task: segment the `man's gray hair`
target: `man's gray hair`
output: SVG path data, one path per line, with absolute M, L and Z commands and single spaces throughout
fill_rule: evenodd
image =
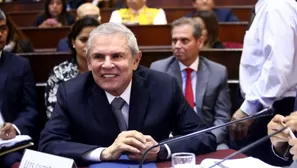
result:
M 199 22 L 193 19 L 194 18 L 189 18 L 183 17 L 181 18 L 176 20 L 172 22 L 171 26 L 171 30 L 172 32 L 173 28 L 184 25 L 191 25 L 193 28 L 193 35 L 195 39 L 199 39 L 197 38 L 201 37 L 202 33 L 202 27 Z
M 6 17 L 5 13 L 0 9 L 0 20 L 5 20 L 6 21 L 7 20 Z
M 87 45 L 87 57 L 89 56 L 92 43 L 92 42 L 94 38 L 95 37 L 99 35 L 112 35 L 118 33 L 120 33 L 124 35 L 127 39 L 129 48 L 130 48 L 132 55 L 132 56 L 136 56 L 138 54 L 139 50 L 136 37 L 135 36 L 132 31 L 125 26 L 121 24 L 109 22 L 110 23 L 106 23 L 102 24 L 93 30 L 90 34 Z

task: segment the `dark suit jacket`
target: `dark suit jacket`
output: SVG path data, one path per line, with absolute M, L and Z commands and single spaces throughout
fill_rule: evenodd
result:
M 197 79 L 196 90 L 193 92 L 196 96 L 196 101 L 195 99 L 197 113 L 205 119 L 209 124 L 214 125 L 219 125 L 227 122 L 231 119 L 230 115 L 232 106 L 231 103 L 228 84 L 227 81 L 227 72 L 226 67 L 209 60 L 203 57 L 199 57 L 199 64 L 197 74 Z M 182 87 L 182 78 L 179 64 L 177 60 L 174 56 L 172 56 L 165 59 L 153 62 L 151 65 L 151 69 L 166 73 L 173 76 L 177 79 L 179 85 Z M 218 129 L 213 130 L 214 135 L 216 135 L 217 141 L 218 144 L 225 143 L 227 136 L 226 138 L 228 132 L 226 126 Z
M 22 134 L 30 135 L 32 136 L 38 113 L 37 114 L 36 106 L 37 98 L 35 90 L 35 83 L 33 78 L 33 74 L 30 67 L 28 60 L 22 57 L 16 56 L 11 53 L 3 51 L 0 60 L 0 105 L 1 113 L 6 122 L 10 122 L 16 125 Z
M 232 9 L 224 8 L 216 8 L 213 10 L 217 17 L 218 22 L 238 22 L 239 20 L 236 15 L 235 15 L 232 13 Z M 192 17 L 194 15 L 195 11 L 186 15 L 184 16 L 187 17 Z
M 68 42 L 68 38 L 66 37 L 60 40 L 59 41 L 58 46 L 56 50 L 58 52 L 70 52 L 71 50 L 69 47 Z
M 59 88 L 57 102 L 52 115 L 41 134 L 39 149 L 40 151 L 75 159 L 77 163 L 81 164 L 83 154 L 98 147 L 107 147 L 112 144 L 120 132 L 117 122 L 105 93 L 94 81 L 90 71 L 78 77 L 63 83 Z M 129 110 L 129 119 L 128 130 L 136 130 L 146 135 L 150 135 L 157 141 L 163 141 L 169 137 L 170 131 L 180 135 L 187 134 L 202 129 L 207 128 L 207 126 L 191 108 L 185 99 L 176 81 L 172 76 L 145 68 L 141 66 L 134 72 L 132 82 Z M 191 139 L 168 145 L 172 153 L 184 151 L 185 152 L 192 152 L 197 154 L 210 152 L 216 150 L 216 141 L 215 137 L 212 133 L 208 132 Z

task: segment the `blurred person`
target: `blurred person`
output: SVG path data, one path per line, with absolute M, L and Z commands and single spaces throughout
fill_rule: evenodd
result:
M 193 16 L 202 26 L 203 32 L 202 34 L 205 40 L 204 43 L 204 48 L 225 48 L 223 44 L 219 39 L 219 24 L 217 20 L 217 18 L 214 12 L 210 10 L 202 10 L 204 11 L 199 10 L 198 12 L 197 10 Z
M 26 58 L 18 56 L 10 52 L 4 51 L 3 49 L 7 42 L 9 31 L 10 31 L 7 24 L 7 19 L 3 11 L 0 9 L 0 140 L 9 140 L 14 138 L 18 135 L 28 135 L 34 139 L 35 139 L 37 134 L 36 127 L 38 113 L 36 109 L 37 107 L 37 97 L 35 87 L 35 83 L 33 75 L 29 62 Z M 17 151 L 11 152 L 4 155 L 0 156 L 0 168 L 9 168 L 15 163 L 20 161 L 23 154 L 23 150 L 19 150 Z
M 215 8 L 215 4 L 214 0 L 193 0 L 193 7 L 197 10 L 190 13 L 185 16 L 188 17 L 193 17 L 196 11 L 205 10 L 212 10 L 215 14 L 217 18 L 218 22 L 237 22 L 240 20 L 232 13 L 232 9 L 226 8 Z
M 99 24 L 101 20 L 100 9 L 96 6 L 91 3 L 85 3 L 81 5 L 77 10 L 76 20 L 78 20 L 84 17 L 88 16 L 93 17 L 98 20 Z M 68 38 L 66 37 L 59 41 L 58 46 L 56 50 L 58 52 L 69 52 L 72 50 L 69 47 L 68 42 Z
M 98 20 L 92 17 L 87 16 L 77 21 L 73 26 L 68 36 L 69 46 L 72 52 L 72 59 L 65 61 L 58 65 L 54 67 L 48 78 L 46 87 L 45 92 L 45 102 L 47 117 L 50 118 L 57 100 L 56 95 L 59 86 L 62 82 L 67 81 L 83 73 L 88 71 L 87 63 L 86 58 L 86 44 L 88 40 L 90 34 L 92 30 L 96 28 L 99 24 Z
M 120 23 L 127 25 L 158 25 L 167 24 L 167 22 L 165 12 L 163 9 L 149 8 L 146 4 L 146 0 L 126 0 L 126 2 L 127 8 L 124 8 L 113 11 L 110 18 L 109 22 Z
M 74 23 L 75 19 L 71 14 L 66 11 L 66 0 L 45 0 L 45 8 L 44 10 L 45 12 L 38 16 L 36 20 L 35 25 L 42 28 L 59 27 L 71 25 Z

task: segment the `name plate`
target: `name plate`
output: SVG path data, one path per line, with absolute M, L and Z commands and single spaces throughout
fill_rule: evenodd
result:
M 21 161 L 19 168 L 72 168 L 73 166 L 76 167 L 73 159 L 71 159 L 54 155 L 49 154 L 31 150 L 30 149 L 26 149 Z

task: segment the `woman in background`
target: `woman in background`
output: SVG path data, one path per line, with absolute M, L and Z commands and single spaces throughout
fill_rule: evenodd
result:
M 196 18 L 198 22 L 202 25 L 203 33 L 203 37 L 205 38 L 204 47 L 205 48 L 225 48 L 223 44 L 219 39 L 219 25 L 218 21 L 214 12 L 210 10 L 206 10 L 202 11 L 196 11 L 196 12 L 193 16 L 193 18 Z
M 36 26 L 44 28 L 53 27 L 59 27 L 63 26 L 72 25 L 75 21 L 75 17 L 68 13 L 66 9 L 66 0 L 45 0 L 45 12 L 37 17 L 35 24 Z
M 86 47 L 89 36 L 92 30 L 96 28 L 99 24 L 98 20 L 92 17 L 84 17 L 76 22 L 73 26 L 68 36 L 69 46 L 72 52 L 72 59 L 65 61 L 58 65 L 54 67 L 48 78 L 46 87 L 45 92 L 45 102 L 47 117 L 50 118 L 55 104 L 57 100 L 56 95 L 58 87 L 62 82 L 69 80 L 83 73 L 88 71 L 86 56 Z

